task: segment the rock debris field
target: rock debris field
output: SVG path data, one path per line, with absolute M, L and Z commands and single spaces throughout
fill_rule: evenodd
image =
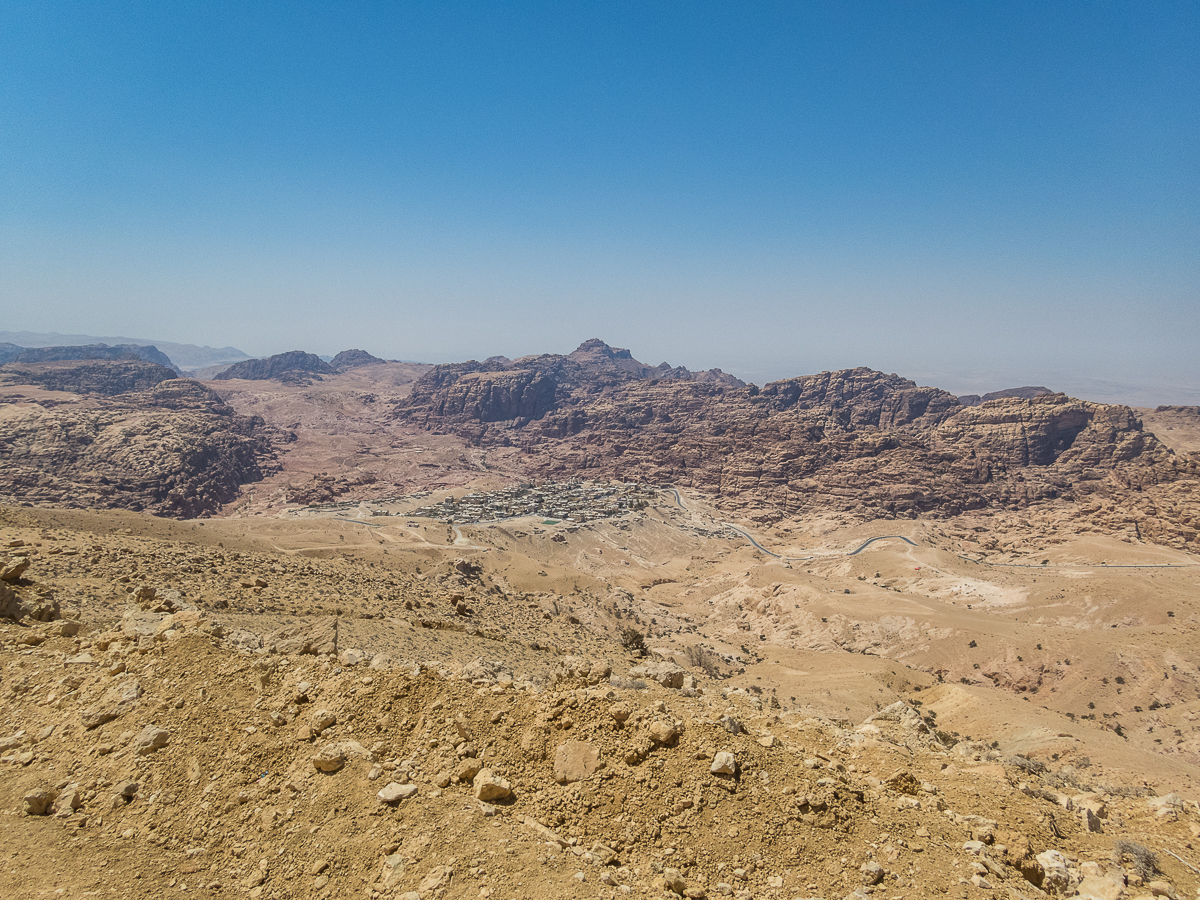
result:
M 898 700 L 863 721 L 838 721 L 781 707 L 769 692 L 731 685 L 669 661 L 631 657 L 615 644 L 599 653 L 573 656 L 562 648 L 423 661 L 354 647 L 354 621 L 337 614 L 299 617 L 289 625 L 266 617 L 255 634 L 236 610 L 197 605 L 185 593 L 143 577 L 112 580 L 107 602 L 80 604 L 77 618 L 51 561 L 132 538 L 76 536 L 55 554 L 31 552 L 39 531 L 5 525 L 0 630 L 0 827 L 6 852 L 0 885 L 4 897 L 495 898 L 560 897 L 910 898 L 931 897 L 1194 897 L 1200 810 L 1192 799 L 1148 785 L 1104 782 L 1076 757 L 1071 766 L 1010 753 L 968 739 L 946 746 L 918 705 Z M 237 586 L 255 599 L 285 573 Z M 412 581 L 401 592 L 437 594 L 443 584 Z M 125 553 L 127 573 L 139 560 Z

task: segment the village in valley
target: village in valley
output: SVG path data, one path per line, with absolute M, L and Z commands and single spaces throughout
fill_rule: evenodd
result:
M 499 521 L 529 516 L 552 520 L 579 523 L 619 516 L 644 509 L 658 497 L 659 487 L 640 483 L 595 482 L 574 479 L 565 481 L 548 481 L 522 484 L 492 491 L 473 492 L 460 497 L 449 496 L 439 502 L 399 511 L 386 508 L 389 504 L 426 499 L 429 492 L 364 502 L 358 501 L 328 504 L 314 504 L 293 513 L 308 514 L 368 509 L 371 516 L 402 516 L 429 518 L 449 524 L 469 524 Z

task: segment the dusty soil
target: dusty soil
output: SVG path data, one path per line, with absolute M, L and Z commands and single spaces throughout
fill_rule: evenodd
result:
M 3 896 L 156 896 L 190 893 L 261 897 L 578 897 L 668 894 L 663 875 L 689 896 L 818 897 L 1037 896 L 1091 890 L 1136 897 L 1159 878 L 1181 895 L 1196 891 L 1198 696 L 1197 557 L 1046 515 L 850 523 L 830 515 L 732 531 L 703 496 L 664 492 L 648 510 L 584 525 L 526 520 L 456 528 L 424 519 L 316 514 L 181 522 L 128 513 L 0 508 L 0 548 L 31 563 L 14 584 L 19 595 L 54 596 L 79 633 L 59 622 L 0 625 L 0 705 L 4 720 L 0 820 L 11 855 L 0 876 Z M 602 765 L 571 784 L 555 780 L 555 756 L 568 740 L 589 744 Z M 1161 872 L 1138 881 L 1132 862 L 1112 863 L 1119 839 L 1155 851 Z M 509 783 L 509 797 L 478 801 L 471 760 Z M 322 773 L 312 760 L 326 745 L 353 740 L 342 768 Z M 26 815 L 25 796 L 48 788 L 63 815 Z M 662 687 L 642 664 L 677 662 L 681 687 Z M 630 626 L 643 635 L 650 657 L 630 656 L 620 638 Z M 387 805 L 375 795 L 390 783 L 416 786 L 415 795 Z M 166 731 L 161 748 L 138 752 L 147 726 Z M 734 754 L 735 775 L 711 773 L 717 751 Z M 1054 868 L 1048 849 L 1066 854 L 1061 885 Z M 131 680 L 141 693 L 120 705 Z M 105 708 L 116 717 L 88 728 Z M 337 721 L 317 729 L 323 709 Z

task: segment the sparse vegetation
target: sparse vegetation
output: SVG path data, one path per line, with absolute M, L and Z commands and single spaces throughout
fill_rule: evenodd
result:
M 1005 764 L 1020 770 L 1034 776 L 1040 775 L 1048 771 L 1047 767 L 1039 761 L 1027 757 L 1023 755 L 1018 754 L 1010 757 L 1005 760 Z
M 1143 844 L 1121 838 L 1114 843 L 1112 857 L 1114 864 L 1123 866 L 1137 874 L 1144 882 L 1149 881 L 1160 872 L 1157 855 Z
M 638 629 L 627 626 L 621 630 L 619 638 L 622 646 L 629 652 L 641 655 L 645 653 L 645 637 Z
M 703 670 L 708 677 L 716 678 L 728 677 L 720 668 L 726 662 L 717 652 L 698 644 L 687 645 L 683 652 L 688 665 Z

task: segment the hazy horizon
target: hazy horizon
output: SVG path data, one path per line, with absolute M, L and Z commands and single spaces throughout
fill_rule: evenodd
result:
M 544 3 L 310 7 L 131 3 L 108 7 L 53 2 L 0 8 L 0 328 L 139 337 L 244 350 L 254 357 L 300 348 L 328 355 L 355 345 L 381 356 L 438 362 L 569 350 L 596 336 L 646 362 L 723 369 L 753 383 L 864 364 L 963 394 L 1037 383 L 1090 399 L 1144 404 L 1200 404 L 1200 66 L 1200 6 L 1184 3 L 1037 4 L 615 4 L 583 8 Z

